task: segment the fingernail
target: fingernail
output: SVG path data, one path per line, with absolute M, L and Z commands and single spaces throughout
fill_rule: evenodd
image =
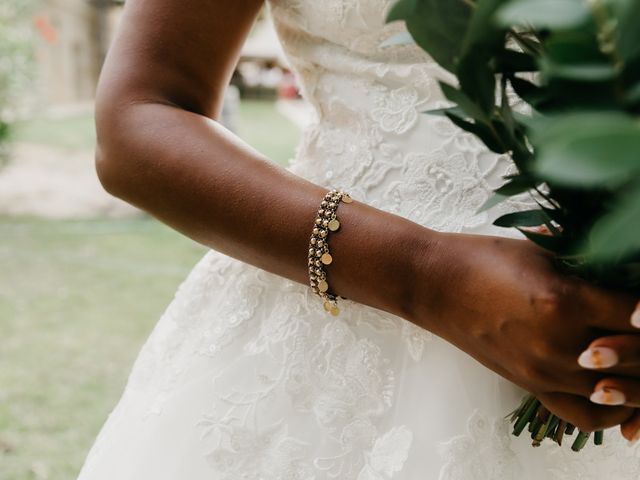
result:
M 545 225 L 538 225 L 540 226 L 526 227 L 522 227 L 523 231 L 524 230 L 543 235 L 551 235 L 552 233 L 549 228 Z
M 540 234 L 547 235 L 551 235 L 551 232 L 547 225 L 540 225 L 535 228 L 535 231 Z
M 612 406 L 617 405 L 623 405 L 626 400 L 625 395 L 621 392 L 612 388 L 604 387 L 604 388 L 597 390 L 591 394 L 590 399 L 593 403 Z
M 578 359 L 578 362 L 582 367 L 592 369 L 608 368 L 617 364 L 619 359 L 616 351 L 607 347 L 594 347 L 588 349 L 581 353 Z
M 640 302 L 639 302 L 636 307 L 634 312 L 632 313 L 631 318 L 631 325 L 635 327 L 636 328 L 640 328 Z
M 630 446 L 636 444 L 640 438 L 640 427 L 636 432 L 632 438 L 629 442 L 629 444 Z

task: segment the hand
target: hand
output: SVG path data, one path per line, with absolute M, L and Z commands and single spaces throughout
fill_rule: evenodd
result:
M 623 405 L 631 407 L 640 407 L 640 383 L 636 378 L 640 365 L 640 336 L 636 335 L 614 335 L 601 337 L 591 342 L 587 348 L 578 358 L 578 362 L 583 368 L 601 372 L 600 379 L 593 385 L 593 392 L 590 398 L 593 403 L 605 405 Z M 629 441 L 634 441 L 640 440 L 640 410 L 636 410 L 635 414 L 621 425 L 621 433 Z M 640 302 L 632 316 L 632 325 L 640 327 Z
M 594 431 L 621 424 L 631 419 L 635 409 L 626 405 L 612 406 L 597 405 L 589 400 L 594 386 L 600 377 L 597 373 L 581 368 L 576 359 L 588 343 L 604 334 L 623 334 L 637 331 L 628 321 L 637 301 L 627 295 L 598 288 L 578 278 L 561 274 L 556 267 L 552 255 L 529 241 L 487 236 L 440 233 L 415 261 L 415 288 L 410 320 L 433 332 L 461 349 L 489 368 L 537 396 L 550 411 L 585 431 Z M 640 373 L 628 369 L 626 373 L 640 383 Z

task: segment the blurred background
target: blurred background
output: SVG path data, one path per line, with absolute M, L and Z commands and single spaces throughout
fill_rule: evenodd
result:
M 100 186 L 94 170 L 94 146 L 93 99 L 101 65 L 122 14 L 123 0 L 0 0 L 0 480 L 74 479 L 99 429 L 118 400 L 137 352 L 175 293 L 178 285 L 207 250 L 137 209 L 108 195 Z M 310 109 L 299 97 L 298 85 L 288 66 L 265 11 L 254 26 L 227 92 L 222 122 L 251 145 L 284 167 L 293 155 L 301 130 L 310 120 Z

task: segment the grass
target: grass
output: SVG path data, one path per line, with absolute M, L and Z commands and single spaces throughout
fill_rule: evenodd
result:
M 121 394 L 131 367 L 142 344 L 172 298 L 179 284 L 205 252 L 205 248 L 150 217 L 119 220 L 49 221 L 32 218 L 0 218 L 0 393 L 0 480 L 71 480 L 75 478 L 97 433 Z M 282 166 L 292 157 L 299 134 L 298 129 L 276 111 L 273 103 L 243 102 L 239 114 L 239 134 L 247 142 Z M 58 121 L 33 120 L 14 125 L 13 138 L 17 141 L 45 145 L 55 149 L 92 150 L 94 141 L 93 120 L 89 113 Z
M 36 144 L 71 150 L 93 149 L 95 144 L 95 133 L 93 113 L 84 113 L 61 119 L 51 120 L 44 118 L 34 118 L 27 121 L 22 121 L 11 125 L 10 134 L 10 139 L 15 142 Z
M 238 135 L 268 157 L 281 165 L 286 166 L 294 153 L 295 146 L 299 137 L 299 129 L 285 117 L 278 113 L 273 102 L 254 100 L 241 101 L 238 116 Z M 35 118 L 28 121 L 17 122 L 11 126 L 11 139 L 16 142 L 50 146 L 56 148 L 73 150 L 94 149 L 95 137 L 93 113 L 84 113 L 53 121 L 43 118 Z
M 274 102 L 255 101 L 241 101 L 239 116 L 238 135 L 244 140 L 269 158 L 281 165 L 286 166 L 292 157 L 300 135 L 298 128 L 287 119 L 276 111 Z
M 120 220 L 56 221 L 0 218 L 1 235 L 0 258 L 3 274 L 0 278 L 0 330 L 3 336 L 0 361 L 0 478 L 10 480 L 30 480 L 36 478 L 66 480 L 75 478 L 94 437 L 119 397 L 134 359 L 141 345 L 172 298 L 177 287 L 207 249 L 150 218 Z

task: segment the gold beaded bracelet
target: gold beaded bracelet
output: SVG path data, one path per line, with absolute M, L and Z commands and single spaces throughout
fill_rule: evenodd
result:
M 323 266 L 331 264 L 333 260 L 329 250 L 328 241 L 329 232 L 337 231 L 341 226 L 336 214 L 339 202 L 352 203 L 351 197 L 346 193 L 332 188 L 324 197 L 318 210 L 309 244 L 308 264 L 310 284 L 313 291 L 323 299 L 325 310 L 335 316 L 339 314 L 339 309 L 337 305 L 337 295 L 328 292 L 329 286 L 326 280 L 326 273 Z

